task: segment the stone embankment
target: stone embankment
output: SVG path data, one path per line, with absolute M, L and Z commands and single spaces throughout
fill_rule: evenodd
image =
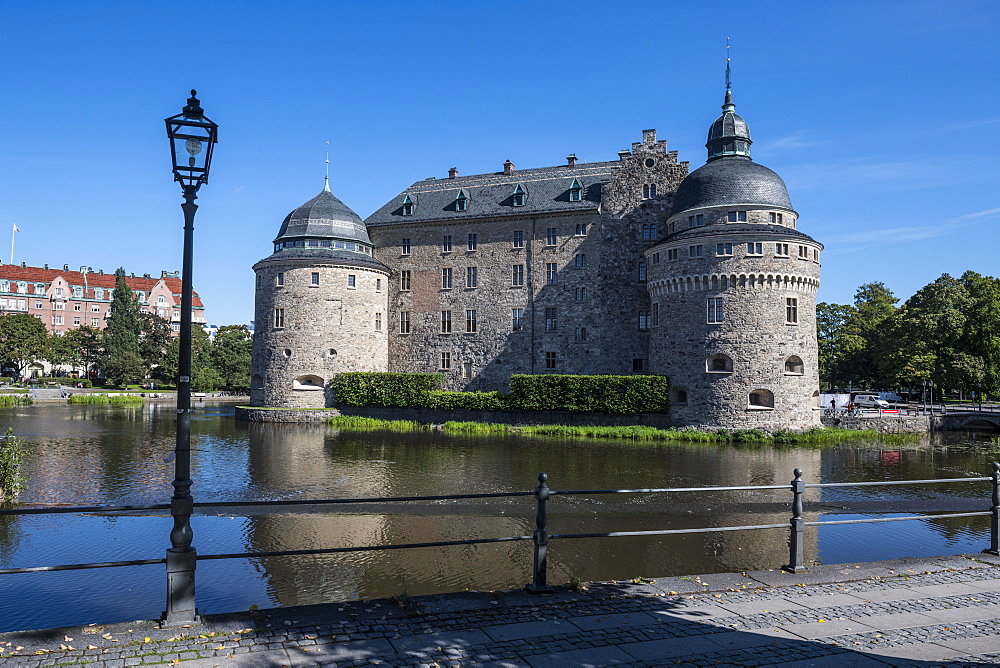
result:
M 876 430 L 882 433 L 916 433 L 927 432 L 931 430 L 931 418 L 926 415 L 909 415 L 870 417 L 849 416 L 843 415 L 833 416 L 823 415 L 822 420 L 823 426 L 859 430 Z

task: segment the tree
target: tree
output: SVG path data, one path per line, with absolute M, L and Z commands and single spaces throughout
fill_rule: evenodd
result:
M 845 370 L 858 386 L 877 387 L 889 387 L 891 383 L 884 373 L 883 359 L 891 350 L 892 342 L 886 335 L 886 326 L 896 314 L 897 310 L 895 304 L 899 301 L 889 289 L 880 281 L 861 285 L 856 292 L 854 310 L 847 322 L 847 332 L 862 339 L 864 344 L 858 346 L 847 363 Z
M 45 326 L 38 318 L 22 313 L 14 313 L 0 316 L 0 359 L 7 361 L 16 369 L 18 375 L 22 374 L 24 369 L 32 362 L 46 357 L 48 349 L 48 336 Z
M 102 355 L 102 333 L 99 329 L 85 325 L 69 330 L 62 338 L 73 348 L 75 356 L 84 367 L 88 377 Z
M 64 365 L 77 366 L 80 362 L 80 358 L 77 350 L 70 339 L 63 335 L 57 335 L 54 333 L 48 337 L 48 349 L 45 358 L 54 368 Z
M 963 352 L 980 358 L 983 363 L 982 378 L 981 382 L 985 391 L 996 393 L 1000 392 L 1000 279 L 981 275 L 967 270 L 960 278 L 967 291 L 972 302 L 967 311 L 968 315 L 965 329 L 959 347 Z
M 193 391 L 213 391 L 222 385 L 222 379 L 213 364 L 213 348 L 208 335 L 201 327 L 192 327 L 192 334 L 191 385 Z M 161 377 L 169 382 L 176 383 L 178 378 L 180 341 L 179 337 L 171 340 L 160 368 Z
M 856 376 L 852 372 L 852 363 L 867 343 L 864 338 L 851 332 L 849 328 L 851 320 L 857 313 L 854 306 L 826 303 L 817 304 L 817 332 L 821 385 L 828 387 L 845 387 Z
M 115 272 L 116 280 L 106 328 L 104 332 L 104 345 L 103 366 L 107 377 L 121 385 L 142 381 L 145 373 L 139 346 L 140 331 L 140 309 L 136 299 L 126 281 L 124 269 L 120 268 Z
M 243 325 L 228 325 L 220 328 L 216 334 L 213 347 L 214 366 L 220 376 L 223 386 L 230 389 L 244 389 L 249 388 L 252 356 L 252 342 L 251 335 L 247 327 Z
M 142 360 L 144 369 L 144 375 L 149 376 L 152 368 L 161 362 L 171 340 L 171 328 L 165 319 L 153 313 L 144 312 L 139 315 L 141 334 L 139 342 L 139 354 Z

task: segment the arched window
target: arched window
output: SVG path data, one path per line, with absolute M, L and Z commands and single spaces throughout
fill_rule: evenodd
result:
M 686 388 L 675 386 L 670 387 L 670 401 L 674 404 L 688 404 L 688 394 Z
M 653 241 L 657 240 L 657 226 L 654 222 L 653 224 L 644 224 L 642 227 L 642 240 Z
M 752 408 L 774 408 L 774 397 L 772 392 L 766 389 L 757 389 L 749 393 L 748 398 L 748 406 Z
M 259 390 L 264 389 L 263 379 L 260 374 L 253 374 L 251 381 L 251 390 Z
M 525 205 L 525 194 L 524 190 L 520 184 L 517 184 L 514 189 L 512 199 L 512 204 L 516 207 L 520 207 Z
M 647 281 L 647 266 L 644 261 L 640 261 L 638 265 L 638 281 Z
M 786 375 L 804 375 L 804 367 L 803 362 L 800 357 L 794 355 L 786 359 L 784 369 Z
M 321 377 L 313 375 L 303 375 L 293 380 L 293 390 L 315 391 L 322 390 L 324 384 Z
M 733 370 L 733 363 L 731 358 L 727 355 L 720 353 L 708 357 L 706 370 L 710 373 L 731 373 Z

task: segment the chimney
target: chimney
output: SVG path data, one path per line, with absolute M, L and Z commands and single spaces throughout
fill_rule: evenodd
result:
M 80 269 L 79 273 L 83 274 L 88 273 L 89 268 L 85 266 L 81 266 Z
M 631 154 L 629 150 L 624 149 L 618 152 L 619 159 L 623 161 L 629 157 L 630 157 Z
M 22 261 L 21 267 L 24 268 L 26 268 L 26 262 L 24 261 Z
M 656 129 L 648 129 L 642 131 L 643 137 L 643 143 L 648 144 L 652 144 L 656 142 Z
M 46 262 L 43 266 L 44 269 L 47 270 L 49 269 L 49 266 Z
M 104 275 L 104 271 L 103 269 L 99 269 L 99 275 Z
M 577 158 L 575 154 L 576 153 L 572 153 L 567 156 L 567 162 L 568 166 L 575 166 L 577 163 Z
M 514 165 L 509 159 L 504 162 L 503 167 L 503 171 L 504 175 L 512 175 L 514 171 Z
M 68 264 L 64 264 L 64 271 L 68 272 L 69 270 L 69 266 Z
M 135 273 L 133 272 L 130 273 L 130 278 L 135 278 Z
M 448 174 L 449 179 L 453 179 L 457 178 L 458 174 L 458 172 L 457 168 L 453 167 L 449 169 Z
M 143 278 L 148 279 L 152 278 L 151 277 L 151 275 L 147 273 L 143 275 Z

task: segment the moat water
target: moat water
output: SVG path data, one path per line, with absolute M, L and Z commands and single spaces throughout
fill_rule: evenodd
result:
M 547 471 L 552 490 L 785 484 L 798 466 L 811 483 L 985 476 L 1000 455 L 999 442 L 925 438 L 906 446 L 856 442 L 823 447 L 758 447 L 717 444 L 655 444 L 583 439 L 342 432 L 326 426 L 249 424 L 234 421 L 232 407 L 208 404 L 197 407 L 192 421 L 195 501 L 243 501 L 428 495 L 531 490 L 540 471 Z M 530 580 L 531 544 L 523 542 L 328 555 L 201 561 L 197 569 L 198 609 L 207 613 L 391 596 L 521 587 Z M 172 492 L 173 465 L 162 461 L 174 446 L 175 412 L 171 404 L 128 407 L 41 405 L 0 409 L 0 429 L 11 428 L 31 445 L 28 488 L 19 501 L 28 506 L 167 503 Z M 209 511 L 193 517 L 194 544 L 200 555 L 529 535 L 534 528 L 533 497 L 343 507 L 310 513 Z M 787 561 L 787 530 L 551 541 L 549 549 L 549 581 L 624 579 L 779 567 Z M 164 608 L 164 566 L 154 565 L 0 576 L 0 631 L 157 618 Z M 780 491 L 717 494 L 557 496 L 549 503 L 549 529 L 553 534 L 788 523 L 789 493 Z M 170 517 L 164 513 L 128 515 L 76 514 L 0 517 L 0 568 L 161 558 L 169 544 Z M 828 527 L 807 531 L 807 559 L 828 563 L 977 552 L 989 545 L 988 519 L 977 517 Z M 810 490 L 810 518 L 844 519 L 924 512 L 987 510 L 990 485 L 981 483 Z

